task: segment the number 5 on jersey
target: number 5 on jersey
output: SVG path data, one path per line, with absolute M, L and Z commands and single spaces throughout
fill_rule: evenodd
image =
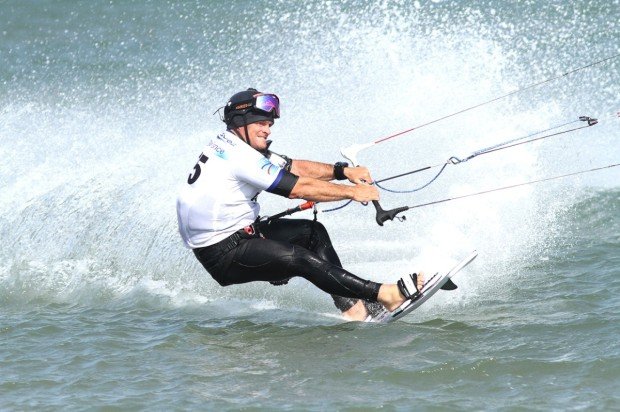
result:
M 194 167 L 194 173 L 189 175 L 187 181 L 190 185 L 196 182 L 199 177 L 201 173 L 201 164 L 205 164 L 208 159 L 208 157 L 202 153 L 201 154 L 197 163 Z

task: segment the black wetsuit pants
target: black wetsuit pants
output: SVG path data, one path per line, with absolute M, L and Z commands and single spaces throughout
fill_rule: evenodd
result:
M 325 227 L 319 222 L 309 220 L 279 219 L 269 223 L 261 222 L 256 225 L 258 234 L 249 235 L 241 231 L 214 245 L 193 250 L 195 255 L 205 268 L 220 285 L 224 286 L 255 281 L 267 281 L 275 284 L 284 283 L 293 276 L 301 276 L 332 296 L 335 304 L 342 312 L 348 310 L 360 299 L 365 301 L 368 310 L 372 313 L 383 307 L 376 303 L 380 284 L 360 278 L 343 269 L 340 260 L 333 247 Z

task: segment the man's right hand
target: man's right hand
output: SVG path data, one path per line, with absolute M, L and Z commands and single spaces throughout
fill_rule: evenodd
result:
M 344 173 L 347 178 L 350 182 L 355 184 L 364 183 L 373 183 L 369 170 L 365 167 L 361 166 L 356 167 L 348 167 L 344 168 Z
M 363 182 L 362 184 L 356 184 L 354 187 L 354 195 L 353 200 L 359 202 L 368 202 L 374 200 L 379 200 L 379 192 L 376 186 L 372 186 Z

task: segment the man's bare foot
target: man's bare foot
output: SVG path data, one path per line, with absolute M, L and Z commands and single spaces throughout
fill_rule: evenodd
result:
M 405 302 L 406 298 L 400 291 L 396 284 L 382 284 L 379 291 L 378 301 L 384 305 L 390 312 L 398 308 L 401 304 Z M 417 291 L 421 290 L 424 285 L 425 278 L 423 273 L 418 273 L 417 278 Z
M 353 321 L 364 321 L 368 317 L 368 313 L 364 304 L 362 300 L 358 300 L 351 308 L 341 314 L 347 319 Z

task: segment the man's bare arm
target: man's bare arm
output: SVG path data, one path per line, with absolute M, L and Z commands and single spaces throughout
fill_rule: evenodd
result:
M 376 187 L 364 183 L 352 185 L 347 185 L 330 183 L 322 180 L 308 177 L 299 177 L 289 196 L 292 200 L 296 198 L 319 202 L 324 202 L 351 199 L 360 202 L 366 202 L 374 200 L 379 200 L 379 194 Z
M 298 160 L 296 159 L 292 161 L 291 172 L 296 175 L 302 177 L 307 177 L 327 181 L 335 180 L 334 171 L 334 166 L 330 164 L 305 160 Z M 363 167 L 345 167 L 343 171 L 348 180 L 357 184 L 366 182 L 367 183 L 372 183 L 372 179 L 367 168 Z

